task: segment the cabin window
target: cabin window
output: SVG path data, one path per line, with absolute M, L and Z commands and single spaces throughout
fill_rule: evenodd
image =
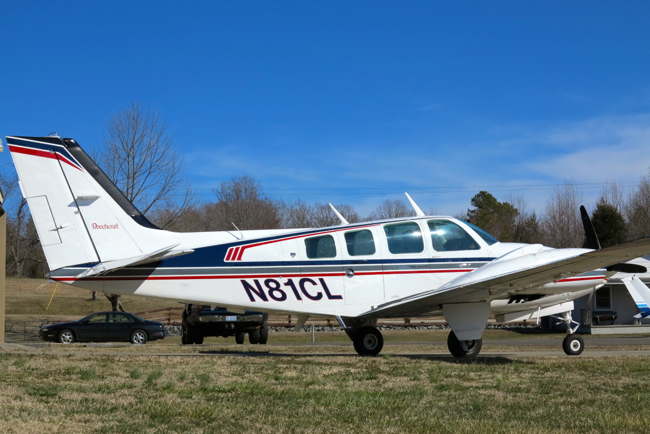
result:
M 328 258 L 332 258 L 336 257 L 336 248 L 334 240 L 331 235 L 322 236 L 305 239 L 305 242 L 307 257 L 311 259 Z
M 361 230 L 359 231 L 346 232 L 345 237 L 348 254 L 351 256 L 355 256 L 372 255 L 376 252 L 374 240 L 371 230 Z
M 606 286 L 597 290 L 595 294 L 595 310 L 612 310 L 611 287 Z
M 477 250 L 481 248 L 474 239 L 462 228 L 453 222 L 446 220 L 429 220 L 428 225 L 430 230 L 432 243 L 434 250 L 441 252 L 450 251 Z
M 383 226 L 387 238 L 389 251 L 394 254 L 419 253 L 424 250 L 424 245 L 420 228 L 418 224 L 414 222 L 407 222 L 403 223 L 391 224 Z

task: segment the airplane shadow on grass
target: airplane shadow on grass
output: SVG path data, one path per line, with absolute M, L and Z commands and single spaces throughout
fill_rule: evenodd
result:
M 459 360 L 450 355 L 433 354 L 429 355 L 425 354 L 392 354 L 388 353 L 383 355 L 377 356 L 377 358 L 404 358 L 414 360 L 423 360 L 440 361 L 448 363 L 459 364 L 496 365 L 523 364 L 533 364 L 533 362 L 523 361 L 517 358 L 511 358 L 500 356 L 478 356 L 477 358 L 469 360 Z M 209 355 L 223 355 L 239 357 L 336 357 L 356 357 L 361 358 L 364 356 L 359 356 L 355 354 L 327 353 L 306 353 L 302 354 L 298 353 L 279 353 L 262 350 L 245 352 L 222 350 L 212 350 L 208 351 L 201 351 L 198 353 Z

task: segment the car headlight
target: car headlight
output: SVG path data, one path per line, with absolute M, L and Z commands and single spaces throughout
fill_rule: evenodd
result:
M 41 329 L 42 332 L 46 332 L 50 331 L 46 328 Z

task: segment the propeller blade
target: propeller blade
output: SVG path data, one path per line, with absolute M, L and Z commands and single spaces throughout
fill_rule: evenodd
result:
M 643 266 L 635 264 L 625 263 L 620 263 L 607 267 L 607 271 L 624 272 L 622 273 L 639 274 L 647 272 L 647 268 Z
M 581 205 L 580 208 L 581 217 L 584 229 L 587 242 L 587 247 L 594 250 L 600 250 L 601 248 L 598 238 L 592 223 L 588 214 L 584 206 Z

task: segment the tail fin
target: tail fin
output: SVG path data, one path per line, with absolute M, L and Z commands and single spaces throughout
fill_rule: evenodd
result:
M 634 316 L 636 318 L 644 318 L 650 316 L 650 290 L 640 279 L 634 276 L 621 279 L 625 285 L 636 304 L 640 313 Z
M 77 265 L 95 265 L 127 258 L 136 258 L 161 249 L 163 240 L 168 232 L 160 230 L 146 219 L 74 140 L 55 137 L 7 137 L 7 143 L 17 170 L 22 194 L 27 200 L 50 270 Z

